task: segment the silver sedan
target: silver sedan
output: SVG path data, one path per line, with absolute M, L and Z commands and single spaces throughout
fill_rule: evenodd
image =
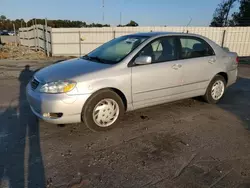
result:
M 32 110 L 35 115 L 44 120 L 51 123 L 58 124 L 77 123 L 83 121 L 91 129 L 97 131 L 107 130 L 114 127 L 117 123 L 118 119 L 126 112 L 141 108 L 178 100 L 192 97 L 201 96 L 209 103 L 217 103 L 222 97 L 227 87 L 236 82 L 237 75 L 238 59 L 237 54 L 225 50 L 212 41 L 204 37 L 192 34 L 176 33 L 165 33 L 151 32 L 149 33 L 142 33 L 123 36 L 106 43 L 88 54 L 82 57 L 65 61 L 47 67 L 37 72 L 27 86 L 27 97 Z

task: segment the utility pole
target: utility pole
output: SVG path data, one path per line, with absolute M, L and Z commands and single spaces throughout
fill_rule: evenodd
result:
M 120 27 L 122 24 L 122 12 L 120 12 Z
M 103 24 L 104 24 L 105 15 L 104 14 L 105 0 L 102 0 L 102 3 L 103 15 L 102 14 Z

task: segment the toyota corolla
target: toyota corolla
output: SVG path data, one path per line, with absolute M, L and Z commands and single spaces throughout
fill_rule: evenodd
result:
M 47 67 L 37 72 L 27 86 L 27 97 L 33 113 L 40 118 L 48 122 L 56 124 L 62 124 L 83 122 L 91 129 L 97 131 L 107 130 L 114 127 L 117 123 L 119 118 L 126 112 L 141 108 L 192 97 L 201 96 L 209 103 L 216 103 L 222 98 L 226 88 L 236 82 L 237 74 L 238 58 L 236 53 L 228 52 L 212 41 L 204 37 L 194 34 L 149 32 L 151 33 L 142 33 L 123 36 L 106 43 L 88 54 L 82 57 L 61 62 Z

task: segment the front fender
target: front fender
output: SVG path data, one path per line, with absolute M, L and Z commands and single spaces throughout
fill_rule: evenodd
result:
M 77 89 L 79 94 L 92 94 L 102 89 L 109 88 L 113 88 L 118 90 L 122 92 L 126 98 L 128 104 L 132 103 L 131 88 L 131 84 L 130 77 L 128 76 L 125 77 L 113 78 L 97 79 L 89 81 L 82 82 L 77 84 Z

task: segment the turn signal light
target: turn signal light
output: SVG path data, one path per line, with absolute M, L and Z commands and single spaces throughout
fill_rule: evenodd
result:
M 58 118 L 62 117 L 63 114 L 61 113 L 43 113 L 43 117 L 48 118 Z

